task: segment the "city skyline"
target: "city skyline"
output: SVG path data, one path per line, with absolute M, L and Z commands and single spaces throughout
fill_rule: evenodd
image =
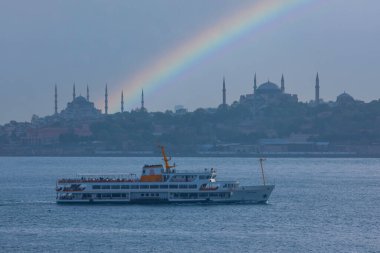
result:
M 160 57 L 167 51 L 189 41 L 202 31 L 226 19 L 247 5 L 255 4 L 256 1 L 231 3 L 227 1 L 211 1 L 205 6 L 200 0 L 190 3 L 183 1 L 163 1 L 148 4 L 131 2 L 94 3 L 90 6 L 72 1 L 57 3 L 42 1 L 37 4 L 26 3 L 22 5 L 5 1 L 0 4 L 1 24 L 4 36 L 0 43 L 0 52 L 3 56 L 0 65 L 1 69 L 0 84 L 3 90 L 0 96 L 0 105 L 3 109 L 0 118 L 0 125 L 12 120 L 29 121 L 33 113 L 42 116 L 51 115 L 54 111 L 54 84 L 59 88 L 58 108 L 62 109 L 71 96 L 70 88 L 75 81 L 78 94 L 85 95 L 87 84 L 91 90 L 91 97 L 97 108 L 104 110 L 104 87 L 107 82 L 110 94 L 118 95 L 118 101 L 109 109 L 109 113 L 120 111 L 120 93 L 124 90 L 125 112 L 140 106 L 139 95 L 131 98 L 122 83 Z M 315 74 L 319 72 L 321 82 L 320 97 L 326 101 L 332 100 L 345 91 L 357 99 L 368 102 L 379 98 L 380 88 L 376 86 L 376 62 L 379 49 L 376 45 L 380 38 L 377 25 L 379 4 L 368 1 L 358 3 L 353 1 L 331 1 L 327 4 L 320 1 L 292 1 L 302 3 L 265 24 L 262 29 L 254 30 L 203 58 L 156 88 L 150 90 L 143 86 L 147 109 L 155 111 L 164 111 L 180 104 L 191 110 L 201 107 L 215 107 L 220 104 L 221 79 L 225 76 L 227 89 L 226 103 L 230 104 L 251 91 L 255 71 L 258 85 L 268 80 L 279 84 L 282 72 L 286 80 L 287 90 L 298 95 L 300 102 L 314 99 Z M 23 15 L 24 20 L 15 19 L 19 15 Z
M 252 93 L 245 94 L 240 94 L 240 99 L 232 101 L 231 103 L 227 103 L 227 89 L 225 77 L 223 76 L 221 84 L 222 84 L 222 90 L 220 103 L 210 108 L 215 108 L 219 106 L 226 106 L 230 105 L 235 102 L 242 102 L 242 97 L 246 96 L 250 96 L 256 94 L 257 89 L 263 88 L 265 89 L 268 84 L 272 87 L 269 89 L 278 89 L 282 93 L 290 95 L 298 99 L 298 95 L 291 92 L 287 93 L 287 90 L 285 91 L 286 84 L 284 74 L 281 75 L 280 85 L 277 83 L 268 80 L 262 83 L 257 84 L 257 76 L 255 72 L 254 77 L 254 82 L 252 88 Z M 314 100 L 306 101 L 298 101 L 309 103 L 312 107 L 316 104 L 325 103 L 327 104 L 337 102 L 333 100 L 326 101 L 318 95 L 320 91 L 319 78 L 319 74 L 317 71 L 315 79 L 314 96 Z M 129 111 L 138 110 L 147 110 L 144 105 L 144 89 L 141 89 L 141 94 L 140 107 L 131 108 L 130 110 L 124 110 L 124 92 L 125 91 L 121 90 L 120 95 L 120 110 L 112 112 L 110 114 Z M 72 89 L 72 101 L 66 101 L 68 105 L 77 98 L 81 97 L 91 103 L 90 96 L 90 89 L 88 84 L 86 87 L 86 98 L 80 94 L 77 97 L 76 92 L 76 85 L 74 82 Z M 108 115 L 109 100 L 108 99 L 108 84 L 105 85 L 104 100 L 104 104 L 102 108 L 98 107 L 97 109 L 103 114 Z M 65 107 L 61 108 L 58 107 L 58 92 L 57 83 L 54 86 L 54 113 L 51 115 L 56 115 L 65 109 Z M 183 105 L 174 105 L 174 112 L 176 107 L 178 107 L 187 110 Z M 337 94 L 336 99 L 343 94 L 352 96 L 344 91 L 343 93 Z M 167 110 L 173 111 L 173 108 Z M 217 95 L 216 91 L 213 95 Z M 353 97 L 356 101 L 361 101 L 356 99 Z M 152 111 L 156 111 L 153 107 Z M 51 116 L 49 115 L 42 115 L 45 116 Z

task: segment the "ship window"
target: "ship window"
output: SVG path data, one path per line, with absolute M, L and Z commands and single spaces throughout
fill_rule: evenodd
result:
M 119 193 L 114 193 L 113 192 L 112 197 L 116 198 L 120 198 L 121 196 L 121 194 Z
M 183 189 L 187 189 L 188 187 L 188 185 L 184 184 L 186 185 L 179 185 L 179 188 Z
M 143 197 L 145 194 L 142 193 L 141 196 Z
M 120 189 L 120 185 L 113 185 L 112 184 L 111 189 Z
M 189 196 L 190 199 L 197 199 L 198 198 L 198 194 L 196 193 L 190 193 Z
M 92 197 L 92 195 L 90 194 L 83 194 L 82 197 L 82 199 L 87 199 Z
M 110 186 L 108 185 L 103 185 L 102 184 L 101 189 L 110 189 Z
M 97 194 L 96 197 L 99 199 L 101 199 L 101 194 Z
M 157 185 L 150 185 L 150 189 L 156 189 L 160 187 Z
M 122 198 L 126 198 L 126 194 L 124 193 L 122 194 L 121 195 Z
M 207 198 L 208 197 L 208 193 L 199 193 L 199 197 L 202 198 Z
M 102 194 L 102 198 L 111 198 L 111 194 Z
M 101 189 L 100 185 L 94 185 L 93 184 L 92 189 Z
M 155 196 L 154 195 L 154 193 L 151 193 L 151 197 Z
M 188 198 L 188 193 L 180 193 L 180 198 L 183 198 L 184 199 Z
M 159 195 L 159 193 L 154 194 L 158 197 Z
M 189 188 L 193 189 L 197 188 L 197 185 L 189 185 Z
M 142 185 L 141 184 L 140 189 L 148 189 L 150 187 L 147 185 Z
M 218 194 L 216 193 L 210 193 L 210 197 L 218 197 Z
M 200 175 L 199 178 L 200 179 L 206 179 L 208 177 L 204 175 Z
M 121 189 L 129 189 L 129 185 L 121 185 Z
M 139 185 L 131 185 L 131 189 L 139 189 Z
M 177 189 L 178 187 L 178 185 L 170 185 L 169 188 L 173 189 Z
M 163 189 L 167 189 L 168 187 L 168 185 L 160 185 L 160 188 Z

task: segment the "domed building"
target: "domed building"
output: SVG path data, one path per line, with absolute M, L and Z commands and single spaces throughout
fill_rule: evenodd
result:
M 255 73 L 254 80 L 253 94 L 248 94 L 240 96 L 240 103 L 248 103 L 254 105 L 278 104 L 289 103 L 297 103 L 298 99 L 297 95 L 285 93 L 285 83 L 283 74 L 281 80 L 281 85 L 280 87 L 276 84 L 268 80 L 267 82 L 263 83 L 257 87 L 256 75 Z
M 339 105 L 346 105 L 355 104 L 356 102 L 354 98 L 352 96 L 345 92 L 343 92 L 343 93 L 338 96 L 337 96 L 336 100 L 336 104 Z
M 282 92 L 278 86 L 274 83 L 273 83 L 268 80 L 267 82 L 260 85 L 256 90 L 254 94 L 269 95 L 277 94 L 282 93 Z
M 57 86 L 55 86 L 55 111 L 54 118 L 56 119 L 73 120 L 77 121 L 88 120 L 99 119 L 102 115 L 100 110 L 95 108 L 94 103 L 90 101 L 89 89 L 87 85 L 87 94 L 86 98 L 82 96 L 76 96 L 75 87 L 75 83 L 73 86 L 73 98 L 72 102 L 67 103 L 67 107 L 58 114 L 58 107 L 57 103 L 58 101 Z M 106 90 L 106 99 L 107 97 L 107 88 Z M 106 106 L 107 109 L 107 103 Z
M 60 117 L 69 120 L 95 119 L 101 117 L 101 111 L 95 108 L 94 103 L 91 102 L 82 96 L 77 96 L 79 97 L 75 97 L 73 101 L 68 103 L 66 109 L 62 110 L 61 114 L 60 112 Z

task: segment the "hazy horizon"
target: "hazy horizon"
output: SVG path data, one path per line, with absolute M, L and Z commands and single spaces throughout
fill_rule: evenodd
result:
M 118 99 L 125 80 L 146 68 L 152 62 L 192 39 L 207 28 L 222 21 L 254 1 L 231 1 L 223 0 L 197 1 L 171 0 L 149 1 L 95 1 L 91 2 L 65 1 L 6 1 L 0 1 L 0 26 L 1 30 L 0 51 L 0 85 L 2 90 L 0 97 L 0 125 L 13 120 L 29 122 L 33 114 L 44 116 L 54 114 L 54 84 L 58 86 L 58 106 L 61 111 L 72 98 L 72 85 L 76 82 L 76 95 L 86 95 L 86 85 L 90 86 L 90 100 L 95 102 L 97 108 L 104 110 L 103 97 L 106 82 L 113 100 Z M 196 62 L 155 89 L 144 90 L 146 107 L 150 111 L 164 111 L 180 104 L 191 110 L 201 107 L 217 107 L 221 102 L 222 77 L 226 77 L 227 99 L 229 105 L 243 94 L 252 93 L 253 75 L 257 73 L 258 85 L 269 80 L 278 84 L 284 73 L 286 92 L 298 95 L 299 100 L 308 101 L 314 98 L 315 75 L 319 72 L 321 98 L 328 102 L 345 91 L 358 100 L 370 101 L 380 98 L 380 86 L 376 85 L 378 64 L 380 33 L 380 2 L 366 0 L 360 1 L 333 0 L 328 2 L 314 0 L 275 18 L 256 31 L 228 44 Z M 129 111 L 139 105 L 139 98 L 135 96 L 126 102 L 125 109 Z M 112 108 L 109 113 L 117 112 L 117 108 Z

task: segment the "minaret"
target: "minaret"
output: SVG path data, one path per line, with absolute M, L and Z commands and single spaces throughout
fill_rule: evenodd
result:
M 74 101 L 76 97 L 75 87 L 75 83 L 74 81 L 73 88 L 73 101 Z
M 223 90 L 222 88 L 223 96 L 223 106 L 226 106 L 226 92 L 225 81 L 225 77 L 223 77 Z
M 254 77 L 254 85 L 253 90 L 254 92 L 253 93 L 255 94 L 257 87 L 256 74 L 255 72 Z
M 142 88 L 141 99 L 141 110 L 143 111 L 145 109 L 144 104 L 144 93 Z
M 89 88 L 87 84 L 87 95 L 86 99 L 87 97 L 87 101 L 89 101 L 89 96 L 90 98 L 89 93 Z
M 57 90 L 57 86 L 55 83 L 55 114 L 58 114 L 58 99 Z
M 315 103 L 318 104 L 319 104 L 320 100 L 319 93 L 320 86 L 319 85 L 319 80 L 318 71 L 317 73 L 316 79 L 315 92 Z
M 108 87 L 106 83 L 105 92 L 105 113 L 107 116 L 108 112 Z
M 124 103 L 123 90 L 121 93 L 121 113 L 125 112 L 124 111 Z
M 284 77 L 282 73 L 281 82 L 281 91 L 283 94 L 285 90 Z

